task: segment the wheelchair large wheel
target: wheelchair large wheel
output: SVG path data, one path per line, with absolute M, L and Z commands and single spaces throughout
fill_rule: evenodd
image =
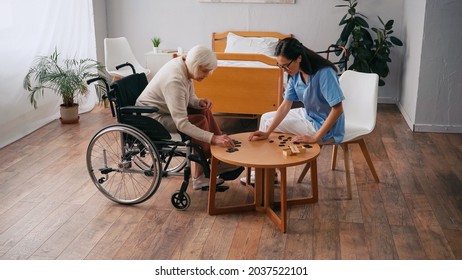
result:
M 92 138 L 87 149 L 86 160 L 89 173 L 92 180 L 100 191 L 108 198 L 118 203 L 125 204 L 133 204 L 140 203 L 150 198 L 158 189 L 161 179 L 161 163 L 159 159 L 158 151 L 146 135 L 140 131 L 130 126 L 121 124 L 117 124 L 103 128 Z
M 169 160 L 169 157 L 170 157 L 170 162 L 165 170 L 166 171 L 170 173 L 175 173 L 179 172 L 183 170 L 187 163 L 186 154 L 186 147 L 177 147 L 178 153 L 171 156 L 167 157 L 165 161 Z

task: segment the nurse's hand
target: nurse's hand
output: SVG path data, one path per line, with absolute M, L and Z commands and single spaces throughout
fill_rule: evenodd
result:
M 268 138 L 270 134 L 271 133 L 259 131 L 255 131 L 255 132 L 250 133 L 248 140 L 250 141 L 259 140 L 264 140 Z
M 292 141 L 295 142 L 306 143 L 311 144 L 316 143 L 320 140 L 315 136 L 303 135 L 298 135 L 294 137 L 293 136 Z

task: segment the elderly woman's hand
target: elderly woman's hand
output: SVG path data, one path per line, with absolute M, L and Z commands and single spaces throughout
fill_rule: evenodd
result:
M 206 98 L 204 98 L 199 101 L 199 104 L 202 109 L 206 109 L 210 110 L 212 108 L 213 102 Z
M 234 143 L 233 141 L 228 135 L 224 134 L 222 135 L 214 135 L 212 138 L 212 144 L 215 145 L 222 145 L 226 147 L 234 147 Z

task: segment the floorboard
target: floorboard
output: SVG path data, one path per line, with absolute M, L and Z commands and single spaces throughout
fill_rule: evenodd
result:
M 0 260 L 45 260 L 49 259 L 94 260 L 116 259 L 213 260 L 275 260 L 279 259 L 360 260 L 368 259 L 391 260 L 462 260 L 462 134 L 414 133 L 409 129 L 396 105 L 379 104 L 376 128 L 365 140 L 381 183 L 376 183 L 358 146 L 352 145 L 350 152 L 352 200 L 344 200 L 346 193 L 345 169 L 342 152 L 340 148 L 335 171 L 330 168 L 332 146 L 323 147 L 318 161 L 319 202 L 312 204 L 289 207 L 287 233 L 281 233 L 264 213 L 248 212 L 211 216 L 207 214 L 207 191 L 188 189 L 192 205 L 185 211 L 176 211 L 170 201 L 171 195 L 181 187 L 182 177 L 164 177 L 156 194 L 143 203 L 131 206 L 119 205 L 109 200 L 96 189 L 87 172 L 85 158 L 87 146 L 93 135 L 104 126 L 115 123 L 108 109 L 99 107 L 81 116 L 79 124 L 63 125 L 56 120 L 0 150 L 0 197 Z M 237 180 L 225 183 L 231 189 L 217 195 L 217 205 L 228 205 L 252 201 L 253 195 Z M 311 189 L 310 177 L 306 176 L 300 184 L 297 180 L 303 166 L 287 168 L 288 196 L 293 197 L 310 194 Z M 218 118 L 219 123 L 228 134 L 255 130 L 257 120 L 247 119 Z

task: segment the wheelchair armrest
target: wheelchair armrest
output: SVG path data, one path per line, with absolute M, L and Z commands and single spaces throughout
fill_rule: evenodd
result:
M 153 113 L 158 111 L 159 110 L 157 107 L 147 106 L 124 106 L 126 107 L 121 107 L 120 110 L 121 114 L 132 114 L 137 113 L 135 114 L 148 113 Z

